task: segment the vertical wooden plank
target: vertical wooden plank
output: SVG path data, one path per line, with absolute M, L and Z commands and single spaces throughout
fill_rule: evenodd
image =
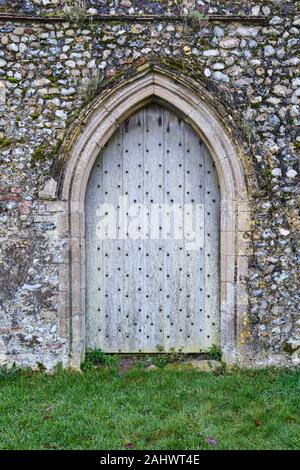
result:
M 96 239 L 96 234 L 97 222 L 95 214 L 97 204 L 102 202 L 103 197 L 102 192 L 103 176 L 102 155 L 102 151 L 94 164 L 90 177 L 86 192 L 85 201 L 86 227 L 86 340 L 88 349 L 94 349 L 98 347 L 98 333 L 101 328 L 102 319 L 101 315 L 102 309 L 102 290 L 103 288 L 101 271 L 102 261 L 102 243 Z
M 185 351 L 186 321 L 185 301 L 186 295 L 184 245 L 183 240 L 168 239 L 169 225 L 169 221 L 174 208 L 174 204 L 178 205 L 178 212 L 183 211 L 184 195 L 184 156 L 183 152 L 184 124 L 178 116 L 165 109 L 164 130 L 164 201 L 169 207 L 164 215 L 163 225 L 165 238 L 164 243 L 164 262 L 165 266 L 164 273 L 164 286 L 165 308 L 164 314 L 165 330 L 164 338 L 166 351 Z M 171 236 L 173 237 L 174 224 L 171 224 Z M 183 228 L 183 219 L 179 226 Z
M 101 268 L 103 289 L 102 296 L 102 306 L 101 319 L 103 324 L 99 336 L 99 343 L 106 352 L 120 352 L 122 348 L 119 347 L 122 334 L 123 323 L 122 300 L 123 287 L 121 275 L 122 271 L 122 259 L 119 255 L 120 242 L 117 237 L 113 239 L 107 238 L 102 241 L 102 270 Z M 103 203 L 111 205 L 111 209 L 116 212 L 122 188 L 122 136 L 119 129 L 113 136 L 103 150 Z
M 205 315 L 204 300 L 204 247 L 199 239 L 193 243 L 189 242 L 189 237 L 187 237 L 186 248 L 192 245 L 193 249 L 186 249 L 184 255 L 185 255 L 186 297 L 186 302 L 185 306 L 187 327 L 186 328 L 185 350 L 188 352 L 200 352 L 203 348 Z M 199 219 L 202 213 L 200 207 L 204 205 L 204 156 L 198 137 L 190 127 L 185 124 L 184 135 L 184 173 L 185 203 L 187 207 L 185 223 L 185 234 L 191 233 L 191 242 L 193 239 L 192 233 L 194 232 L 198 239 L 196 232 L 202 228 L 204 233 L 204 219 L 202 223 Z M 196 205 L 200 206 L 196 212 Z
M 206 349 L 210 348 L 213 344 L 219 344 L 219 337 L 218 333 L 219 327 L 219 302 L 220 292 L 219 269 L 219 264 L 220 212 L 220 195 L 217 172 L 210 154 L 206 147 L 204 147 L 205 175 L 205 260 L 204 264 L 205 280 L 205 335 L 204 344 Z
M 144 152 L 143 143 L 144 121 L 144 112 L 143 110 L 126 120 L 122 126 L 123 136 L 123 194 L 127 197 L 129 210 L 128 215 L 129 226 L 128 239 L 123 242 L 123 263 L 124 269 L 123 276 L 124 284 L 123 301 L 124 305 L 123 320 L 124 327 L 126 331 L 124 336 L 120 338 L 121 344 L 121 348 L 123 352 L 138 352 L 143 349 L 143 343 L 145 322 L 143 305 L 144 303 L 144 288 L 143 284 L 144 268 L 144 261 L 143 240 L 139 238 L 135 239 L 131 239 L 130 227 L 133 223 L 137 228 L 140 227 L 139 233 L 142 234 L 143 226 L 138 220 L 139 216 L 138 209 L 143 202 L 144 180 Z M 129 211 L 132 206 L 137 210 L 136 214 Z
M 163 274 L 163 252 L 164 244 L 163 240 L 149 238 L 144 243 L 144 264 L 145 268 L 143 308 L 144 316 L 144 336 L 146 348 L 145 351 L 156 352 L 164 349 L 163 336 L 164 323 L 163 316 L 164 293 Z M 149 212 L 152 205 L 161 205 L 163 202 L 163 110 L 159 105 L 153 104 L 145 109 L 144 144 L 144 202 Z

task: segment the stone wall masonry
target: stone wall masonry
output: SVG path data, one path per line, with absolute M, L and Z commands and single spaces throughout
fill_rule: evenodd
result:
M 88 1 L 79 6 L 77 18 L 61 9 L 71 2 L 55 0 L 34 0 L 10 1 L 0 0 L 0 66 L 0 304 L 0 363 L 36 367 L 40 362 L 50 369 L 60 362 L 68 366 L 69 355 L 68 324 L 61 325 L 58 312 L 61 299 L 68 302 L 58 276 L 66 264 L 70 246 L 64 203 L 58 198 L 66 154 L 61 155 L 70 130 L 101 91 L 131 76 L 151 64 L 200 82 L 215 98 L 216 109 L 223 113 L 234 138 L 242 150 L 244 166 L 252 202 L 252 223 L 245 239 L 250 249 L 250 276 L 245 280 L 251 300 L 246 312 L 250 323 L 249 341 L 256 366 L 300 364 L 299 195 L 299 122 L 300 108 L 299 47 L 300 15 L 295 1 L 162 1 Z M 7 14 L 39 16 L 43 21 L 7 17 Z M 100 19 L 99 15 L 129 15 L 130 18 Z M 150 21 L 139 20 L 138 15 L 158 15 Z M 242 15 L 241 20 L 228 21 L 229 15 Z M 224 19 L 209 19 L 209 15 L 226 15 Z M 169 19 L 161 19 L 161 15 L 169 15 Z M 185 10 L 190 20 L 182 14 Z
M 252 15 L 256 16 L 262 14 L 267 16 L 276 10 L 280 10 L 281 14 L 293 14 L 295 10 L 295 2 L 289 1 L 268 0 L 263 2 L 262 1 L 234 0 L 157 0 L 143 1 L 145 0 L 0 0 L 0 9 L 7 13 L 12 12 L 16 14 L 27 14 L 41 16 L 61 14 L 64 8 L 84 8 L 90 15 L 103 14 L 155 14 L 159 15 L 164 14 L 177 14 L 182 11 L 192 11 L 196 10 L 202 13 L 209 14 L 221 14 L 226 15 L 231 14 Z

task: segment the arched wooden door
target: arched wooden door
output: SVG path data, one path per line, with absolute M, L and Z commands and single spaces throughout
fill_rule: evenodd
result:
M 108 142 L 95 163 L 88 183 L 85 201 L 86 225 L 86 332 L 88 349 L 101 349 L 106 352 L 201 352 L 218 343 L 219 317 L 219 232 L 220 194 L 216 170 L 210 153 L 192 129 L 176 114 L 157 104 L 153 103 L 139 111 L 124 122 Z

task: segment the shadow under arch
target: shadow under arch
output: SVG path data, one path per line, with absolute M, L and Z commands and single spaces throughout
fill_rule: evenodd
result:
M 68 230 L 70 242 L 70 252 L 67 271 L 61 277 L 67 300 L 67 307 L 61 307 L 60 311 L 61 323 L 68 323 L 67 339 L 70 345 L 70 365 L 78 368 L 85 355 L 85 219 L 84 209 L 85 192 L 91 170 L 101 149 L 124 120 L 150 102 L 157 101 L 164 106 L 170 107 L 188 123 L 205 143 L 213 158 L 219 178 L 221 196 L 220 247 L 220 274 L 221 286 L 220 337 L 223 359 L 228 363 L 247 364 L 250 360 L 248 322 L 248 295 L 246 281 L 248 273 L 248 244 L 242 235 L 249 230 L 250 216 L 250 198 L 240 149 L 234 141 L 229 128 L 220 117 L 211 102 L 211 97 L 197 84 L 166 72 L 156 67 L 152 67 L 118 84 L 114 88 L 104 91 L 93 103 L 88 116 L 81 123 L 80 133 L 73 137 L 73 144 L 61 179 L 59 199 L 65 203 L 68 211 Z

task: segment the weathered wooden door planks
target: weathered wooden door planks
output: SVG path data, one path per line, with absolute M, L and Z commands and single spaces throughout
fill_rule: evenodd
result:
M 92 170 L 87 189 L 85 202 L 86 224 L 86 313 L 87 347 L 101 349 L 107 352 L 168 352 L 172 351 L 195 352 L 204 351 L 218 342 L 219 318 L 219 226 L 220 196 L 217 176 L 211 155 L 194 131 L 174 113 L 156 104 L 151 104 L 135 114 L 123 123 L 101 152 Z M 192 234 L 195 228 L 199 229 L 199 244 L 191 249 Z M 115 232 L 104 223 L 114 213 L 108 220 L 115 223 Z M 178 230 L 174 237 L 174 224 Z M 154 205 L 158 211 L 153 215 Z

